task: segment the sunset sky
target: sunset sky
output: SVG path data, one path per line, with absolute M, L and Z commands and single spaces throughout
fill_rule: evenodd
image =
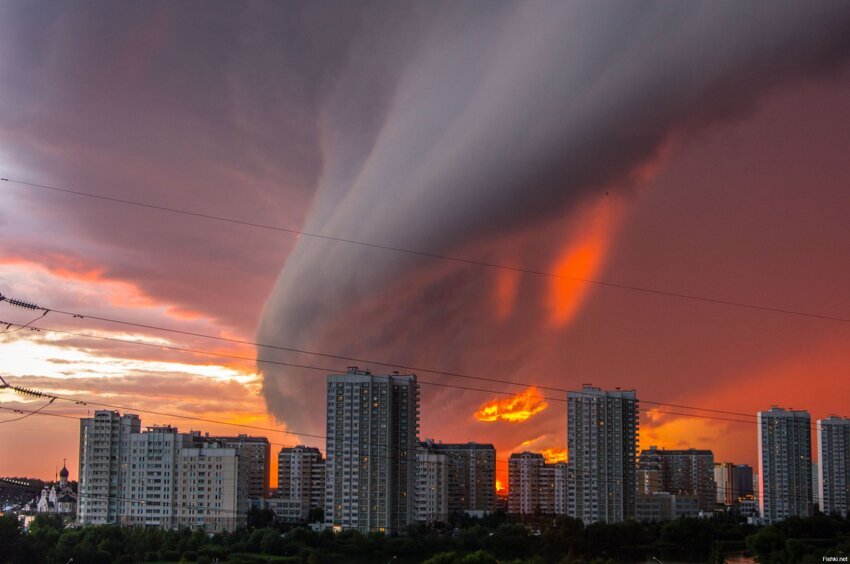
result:
M 323 446 L 324 408 L 325 368 L 342 371 L 351 363 L 378 373 L 414 365 L 421 381 L 421 436 L 449 442 L 493 442 L 501 459 L 525 449 L 563 460 L 566 446 L 566 394 L 545 388 L 580 389 L 583 383 L 636 390 L 640 400 L 753 414 L 774 404 L 809 410 L 814 418 L 850 414 L 850 29 L 850 4 L 834 2 L 758 4 L 586 3 L 353 3 L 37 3 L 7 0 L 0 7 L 0 170 L 0 236 L 0 293 L 56 310 L 372 361 L 355 362 L 49 313 L 30 329 L 0 333 L 0 373 L 8 382 L 78 399 L 219 421 L 211 423 L 140 413 L 143 425 L 166 424 L 220 434 L 265 434 L 275 447 L 300 443 Z M 717 460 L 756 464 L 755 417 L 701 413 L 740 421 L 688 416 L 688 409 L 643 403 L 640 445 L 711 448 Z M 42 414 L 3 424 L 21 414 L 0 409 L 0 475 L 51 478 L 64 458 L 76 479 L 79 423 Z M 421 253 L 415 254 L 131 206 L 38 188 L 28 182 Z M 99 407 L 57 400 L 42 413 L 85 417 Z M 0 390 L 0 407 L 32 410 L 46 403 Z M 24 324 L 40 314 L 0 304 L 0 321 Z M 517 386 L 437 374 L 447 372 L 514 382 Z M 226 422 L 292 431 L 295 435 L 239 428 Z M 814 315 L 808 316 L 717 303 L 733 302 Z M 255 359 L 316 367 L 309 370 L 259 362 Z M 177 347 L 239 357 L 209 356 Z

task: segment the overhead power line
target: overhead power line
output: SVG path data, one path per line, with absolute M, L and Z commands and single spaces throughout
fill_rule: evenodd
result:
M 286 346 L 265 344 L 244 340 L 217 336 L 195 332 L 174 329 L 116 319 L 65 311 L 56 309 L 50 310 L 38 306 L 34 308 L 76 318 L 96 320 L 140 328 L 162 331 L 171 333 L 251 346 L 353 362 L 389 367 L 399 369 L 500 384 L 528 387 L 534 387 L 541 390 L 565 393 L 581 393 L 580 391 L 564 388 L 471 375 L 458 372 L 433 369 L 417 366 L 314 351 Z M 325 368 L 285 362 L 265 360 L 219 353 L 215 353 L 147 343 L 146 346 L 160 347 L 178 351 L 232 358 L 293 367 L 335 372 L 338 371 Z M 681 409 L 689 409 L 725 415 L 756 417 L 752 414 L 664 402 L 641 400 L 641 403 Z M 460 389 L 515 395 L 510 392 L 500 392 L 492 390 L 482 390 L 457 386 Z M 107 337 L 65 332 L 72 335 L 93 338 L 112 339 Z M 566 401 L 562 398 L 542 398 L 557 401 Z M 0 292 L 0 303 L 7 298 Z M 44 328 L 53 332 L 62 333 L 58 330 Z M 128 340 L 117 339 L 120 343 Z M 129 341 L 135 344 L 142 344 L 135 341 Z
M 99 194 L 9 178 L 0 178 L 3 181 L 36 189 L 66 194 L 186 216 L 223 222 L 317 239 L 446 261 L 555 279 L 561 279 L 599 286 L 642 293 L 773 313 L 839 322 L 850 323 L 850 318 L 753 303 L 717 298 L 636 285 L 565 275 L 537 269 L 518 267 L 497 263 L 466 258 L 328 235 L 218 215 Z
M 124 343 L 196 354 L 206 355 L 258 362 L 267 364 L 301 368 L 331 374 L 343 374 L 347 371 L 333 368 L 258 359 L 236 355 L 212 352 L 189 348 L 168 346 L 125 339 L 65 331 L 41 327 L 32 327 L 38 331 L 45 331 L 85 338 Z M 156 415 L 260 430 L 290 434 L 314 438 L 327 438 L 315 434 L 292 432 L 269 428 L 211 420 L 202 418 L 138 409 L 130 407 L 65 397 L 54 395 L 49 395 L 57 399 L 117 409 L 136 411 Z M 754 418 L 746 420 L 695 413 L 689 413 L 652 409 L 653 413 L 749 424 L 756 424 L 755 415 L 742 413 L 738 415 Z M 517 394 L 508 391 L 468 387 L 417 379 L 417 383 L 421 385 L 456 389 L 508 396 L 512 397 Z M 651 402 L 640 399 L 632 400 L 628 398 L 622 398 L 624 402 L 647 403 L 670 407 L 676 405 L 660 402 Z M 562 403 L 568 403 L 567 397 L 558 397 L 540 396 L 538 399 Z M 568 390 L 571 394 L 593 396 L 590 392 Z M 701 408 L 688 406 L 678 406 L 685 409 L 705 410 Z M 7 324 L 1 320 L 0 324 Z M 6 386 L 13 389 L 13 386 Z
M 43 327 L 30 327 L 37 331 L 46 331 L 59 334 L 105 341 L 123 343 L 187 353 L 204 355 L 248 361 L 253 361 L 265 364 L 283 366 L 318 371 L 327 374 L 345 374 L 346 370 L 327 367 L 261 359 L 225 353 L 221 353 L 183 347 L 141 342 L 135 340 L 73 332 Z M 440 387 L 508 396 L 515 396 L 516 392 L 462 386 L 417 379 L 417 383 L 421 385 Z M 754 421 L 728 418 L 699 414 L 690 414 L 657 410 L 653 411 L 657 413 L 679 415 L 709 419 L 746 423 L 754 423 Z M 562 403 L 566 403 L 568 398 L 562 397 L 540 396 L 538 399 Z M 644 400 L 630 400 L 625 397 L 624 401 L 635 401 L 639 403 L 652 403 L 656 405 L 667 405 L 660 402 L 644 402 Z M 196 419 L 196 418 L 152 412 L 153 414 Z M 117 409 L 134 409 L 104 404 L 100 405 Z M 589 393 L 580 391 L 570 391 L 571 393 L 580 395 Z M 680 406 L 681 408 L 703 410 L 695 407 Z M 0 324 L 9 324 L 13 326 L 21 326 L 16 324 L 0 321 Z M 741 416 L 754 417 L 753 415 L 740 413 Z M 264 431 L 273 429 L 259 428 Z M 58 399 L 71 399 L 60 397 Z
M 23 410 L 23 412 L 45 416 L 50 416 L 81 421 L 84 417 L 48 412 L 36 412 Z M 717 491 L 738 491 L 735 486 L 720 487 L 712 488 L 706 485 L 704 488 L 699 488 L 692 493 L 697 496 L 700 492 L 704 493 L 710 491 L 713 493 Z M 431 461 L 419 460 L 416 464 L 430 464 L 445 465 L 453 467 L 466 467 L 462 464 L 457 464 L 450 462 Z M 511 459 L 501 458 L 494 458 L 495 465 L 509 465 Z M 476 466 L 491 469 L 488 463 L 482 459 L 477 459 Z M 274 446 L 291 447 L 297 445 L 271 442 L 270 440 L 269 444 Z M 615 478 L 620 476 L 614 473 L 600 473 L 603 475 Z M 21 410 L 0 406 L 0 410 L 21 411 Z M 386 445 L 376 445 L 389 450 L 400 450 L 398 449 L 387 449 Z M 511 454 L 520 454 L 518 450 Z M 386 456 L 390 456 L 388 451 Z M 491 468 L 495 471 L 497 469 Z

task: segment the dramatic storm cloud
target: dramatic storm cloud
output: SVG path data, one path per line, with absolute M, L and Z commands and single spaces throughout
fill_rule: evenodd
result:
M 194 425 L 179 415 L 255 425 L 278 446 L 300 440 L 323 448 L 324 411 L 325 375 L 354 364 L 375 371 L 414 370 L 423 382 L 421 436 L 445 440 L 493 442 L 499 451 L 499 479 L 507 485 L 504 460 L 511 451 L 531 449 L 562 460 L 566 446 L 564 394 L 551 388 L 635 386 L 642 401 L 641 444 L 714 448 L 717 459 L 755 464 L 756 440 L 753 424 L 683 416 L 650 400 L 752 414 L 774 403 L 810 409 L 814 418 L 847 411 L 850 324 L 576 282 L 588 278 L 850 319 L 849 192 L 850 100 L 850 3 L 842 2 L 532 2 L 500 1 L 145 2 L 4 0 L 0 8 L 0 179 L 0 238 L 0 292 L 54 309 L 37 323 L 44 331 L 0 331 L 0 374 L 20 384 L 79 399 L 165 414 L 145 414 L 145 424 Z M 0 426 L 0 474 L 51 476 L 64 457 L 74 466 L 80 429 L 70 418 L 36 416 Z M 38 188 L 33 183 L 424 253 L 414 254 L 142 208 Z M 433 258 L 428 253 L 559 274 L 551 277 Z M 362 359 L 354 361 L 253 347 L 255 341 Z M 45 410 L 81 417 L 95 406 L 57 402 Z M 0 304 L 0 322 L 27 323 L 31 313 Z M 5 391 L 0 400 L 7 408 L 40 405 Z M 485 382 L 427 372 L 428 368 L 501 380 Z M 227 425 L 203 425 L 205 432 L 236 432 Z M 96 317 L 131 321 L 134 326 L 98 321 Z M 277 433 L 281 422 L 302 437 Z
M 669 144 L 709 125 L 749 115 L 761 94 L 787 78 L 828 70 L 847 53 L 850 6 L 843 2 L 793 3 L 530 3 L 488 4 L 487 10 L 445 5 L 419 22 L 416 34 L 390 25 L 351 40 L 348 59 L 319 107 L 323 165 L 318 191 L 303 227 L 306 232 L 388 246 L 550 271 L 585 278 L 598 275 L 633 190 L 651 177 Z M 577 374 L 557 374 L 570 353 L 558 346 L 588 287 L 578 284 L 304 236 L 290 254 L 265 309 L 258 337 L 261 343 L 288 343 L 305 349 L 528 382 L 546 380 L 569 388 L 581 385 Z M 261 364 L 267 405 L 290 429 L 313 429 L 321 422 L 310 408 L 325 388 L 323 375 Z M 428 386 L 423 389 L 426 423 L 444 417 L 469 418 L 482 398 Z M 328 366 L 328 359 L 260 349 L 259 359 Z M 449 378 L 419 373 L 423 380 L 449 382 Z M 373 49 L 393 47 L 394 57 Z M 641 385 L 623 378 L 622 385 Z M 377 372 L 389 368 L 369 364 Z

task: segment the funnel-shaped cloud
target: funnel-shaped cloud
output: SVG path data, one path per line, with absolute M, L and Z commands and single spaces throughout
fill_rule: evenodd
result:
M 628 201 L 629 188 L 647 178 L 667 142 L 710 124 L 748 114 L 763 91 L 780 82 L 843 60 L 849 44 L 850 4 L 840 1 L 769 3 L 709 2 L 567 3 L 441 4 L 428 13 L 405 17 L 344 44 L 348 55 L 322 97 L 320 122 L 324 157 L 322 178 L 303 230 L 340 238 L 518 266 L 592 276 L 599 275 L 615 232 L 617 214 L 587 222 L 602 209 Z M 558 336 L 580 312 L 588 288 L 404 253 L 303 237 L 291 253 L 266 306 L 259 332 L 260 342 L 288 343 L 308 349 L 536 382 L 559 377 L 556 366 L 566 353 L 558 347 Z M 296 430 L 321 427 L 324 378 L 318 373 L 262 364 L 266 404 Z M 423 424 L 472 412 L 481 402 L 481 395 L 423 387 Z M 260 349 L 260 359 L 326 366 L 328 360 Z M 366 12 L 363 21 L 379 19 Z

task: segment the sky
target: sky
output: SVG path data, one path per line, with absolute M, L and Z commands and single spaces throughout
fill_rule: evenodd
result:
M 551 461 L 565 458 L 566 436 L 565 393 L 585 384 L 636 389 L 641 405 L 641 446 L 711 448 L 717 460 L 757 464 L 754 418 L 672 406 L 689 406 L 751 415 L 772 405 L 808 409 L 815 418 L 850 413 L 849 171 L 850 6 L 843 2 L 796 3 L 532 2 L 333 3 L 32 3 L 11 0 L 0 5 L 0 164 L 0 233 L 0 293 L 53 309 L 27 329 L 0 333 L 0 374 L 10 382 L 88 403 L 56 401 L 31 418 L 0 409 L 0 474 L 52 478 L 65 459 L 76 476 L 79 418 L 95 411 L 97 402 L 137 410 L 144 425 L 165 424 L 223 434 L 267 435 L 274 446 L 322 443 L 325 375 L 354 364 L 377 373 L 414 366 L 422 384 L 420 436 L 450 442 L 493 442 L 501 459 L 521 450 L 543 451 Z M 39 188 L 34 183 L 289 229 L 273 230 L 132 206 Z M 0 390 L 0 407 L 33 410 L 46 403 Z M 0 303 L 0 321 L 24 324 L 39 315 Z M 255 346 L 254 342 L 365 360 L 364 363 Z M 811 316 L 720 304 L 732 301 Z M 137 326 L 94 320 L 92 316 L 129 321 Z

